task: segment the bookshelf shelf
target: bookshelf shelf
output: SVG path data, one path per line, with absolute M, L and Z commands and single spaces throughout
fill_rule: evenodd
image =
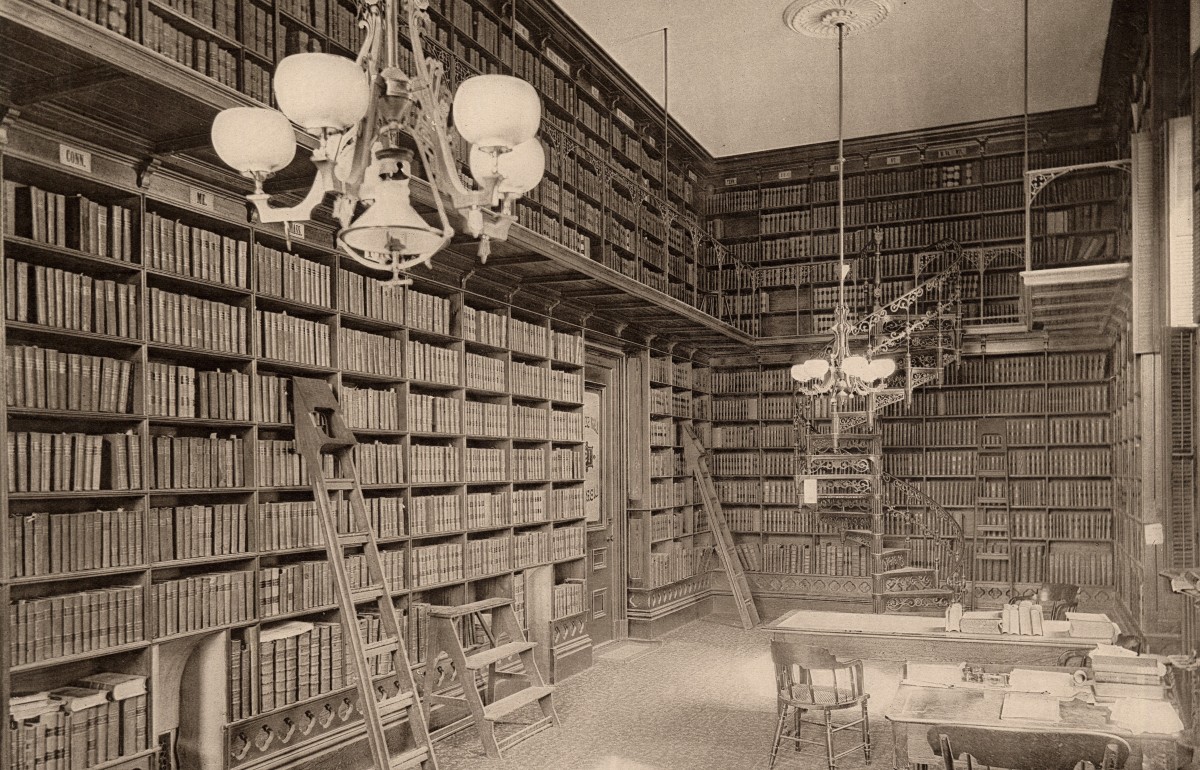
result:
M 152 645 L 150 641 L 141 641 L 107 647 L 87 652 L 28 663 L 11 665 L 10 671 L 13 675 L 20 674 L 25 674 L 50 668 L 88 661 L 100 657 L 106 658 L 147 649 Z

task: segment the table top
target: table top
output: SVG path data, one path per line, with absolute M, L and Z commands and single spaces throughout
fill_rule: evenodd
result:
M 923 724 L 948 724 L 1029 728 L 1051 731 L 1100 731 L 1126 736 L 1135 735 L 1111 720 L 1110 703 L 1089 704 L 1080 699 L 1064 699 L 1059 702 L 1060 722 L 1052 723 L 1036 720 L 1001 718 L 1001 711 L 1008 688 L 980 688 L 927 686 L 911 683 L 902 683 L 885 715 L 890 721 Z M 1181 736 L 1177 733 L 1143 733 L 1140 738 L 1175 740 Z
M 1004 634 L 973 634 L 945 631 L 945 620 L 940 617 L 834 612 L 797 609 L 787 613 L 765 627 L 769 631 L 852 633 L 868 636 L 919 636 L 950 640 L 970 640 L 1018 644 L 1041 645 L 1051 644 L 1055 646 L 1084 648 L 1111 642 L 1111 638 L 1071 636 L 1069 632 L 1070 621 L 1044 620 L 1044 636 Z M 1114 623 L 1114 633 L 1118 630 Z

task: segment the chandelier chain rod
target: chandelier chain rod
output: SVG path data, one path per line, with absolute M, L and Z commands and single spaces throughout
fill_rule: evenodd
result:
M 839 305 L 845 305 L 845 213 L 844 190 L 844 167 L 845 163 L 843 125 L 844 116 L 843 81 L 843 52 L 844 26 L 840 21 L 837 25 L 838 35 L 838 189 L 839 235 Z

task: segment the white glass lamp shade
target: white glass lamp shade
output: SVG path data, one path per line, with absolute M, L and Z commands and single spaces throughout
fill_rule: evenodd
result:
M 792 377 L 798 381 L 805 382 L 822 378 L 826 375 L 829 370 L 829 362 L 823 359 L 812 359 L 799 364 L 792 366 L 791 371 Z
M 359 253 L 413 255 L 431 254 L 439 249 L 446 240 L 442 230 L 428 224 L 411 205 L 408 179 L 384 180 L 374 187 L 375 201 L 351 225 L 340 232 L 337 239 Z
M 490 152 L 478 146 L 473 146 L 470 154 L 470 170 L 476 181 L 485 186 L 489 184 L 491 178 L 498 177 L 496 192 L 522 194 L 536 187 L 542 179 L 545 168 L 545 151 L 540 141 L 536 137 L 514 147 L 511 151 L 499 153 Z
M 274 109 L 246 107 L 237 107 L 224 110 L 217 115 L 211 127 L 211 138 L 214 149 L 223 162 L 243 174 L 252 176 L 256 174 L 266 175 L 286 167 L 294 158 L 296 146 L 292 125 L 284 114 Z
M 870 379 L 868 373 L 870 361 L 863 356 L 847 356 L 843 361 L 842 367 L 846 374 L 862 379 Z
M 452 108 L 455 128 L 469 144 L 487 148 L 501 147 L 512 149 L 534 138 L 539 127 L 541 114 L 541 98 L 531 84 L 521 79 L 506 75 L 491 74 L 471 77 L 462 83 L 455 94 Z
M 288 56 L 280 61 L 275 71 L 274 88 L 279 109 L 292 121 L 307 131 L 318 133 L 325 129 L 343 131 L 361 120 L 367 112 L 370 96 L 370 89 L 365 71 L 351 59 L 327 53 L 302 53 Z
M 892 375 L 896 369 L 896 365 L 895 361 L 889 358 L 879 358 L 871 361 L 868 367 L 867 372 L 870 380 L 882 380 Z

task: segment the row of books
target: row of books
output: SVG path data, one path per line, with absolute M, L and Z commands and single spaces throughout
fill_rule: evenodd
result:
M 1056 353 L 1052 355 L 1015 355 L 992 357 L 964 357 L 951 382 L 958 384 L 981 383 L 1017 384 L 1046 381 L 1051 383 L 1104 380 L 1106 373 L 1107 354 L 1103 353 Z
M 341 623 L 288 621 L 280 624 L 264 627 L 258 637 L 257 651 L 243 638 L 233 635 L 230 640 L 230 720 L 236 721 L 346 686 L 346 670 Z
M 146 267 L 240 288 L 248 288 L 248 242 L 185 223 L 148 211 L 143 218 L 143 250 Z
M 690 512 L 674 510 L 651 513 L 651 537 L 652 541 L 668 540 L 690 534 Z
M 412 535 L 434 534 L 455 531 L 463 529 L 463 516 L 461 500 L 459 494 L 435 494 L 433 495 L 413 495 L 410 500 L 410 530 Z
M 795 427 L 780 425 L 719 425 L 712 428 L 711 442 L 712 448 L 747 448 L 752 449 L 758 447 L 786 447 L 796 445 Z M 886 432 L 887 427 L 896 423 L 882 423 Z
M 213 434 L 205 437 L 157 435 L 152 438 L 148 478 L 154 489 L 189 489 L 242 487 L 246 485 L 244 462 L 244 439 L 235 435 L 225 439 Z M 264 454 L 260 466 L 266 474 L 270 466 Z M 261 455 L 269 442 L 260 440 L 259 451 Z
M 446 335 L 450 335 L 450 322 L 452 306 L 452 302 L 446 298 L 410 289 L 406 289 L 404 293 L 405 299 L 405 320 L 408 327 Z
M 155 624 L 152 635 L 155 639 L 251 620 L 255 617 L 255 573 L 251 571 L 211 573 L 152 584 L 150 591 L 150 599 L 154 612 Z
M 549 412 L 543 408 L 513 404 L 511 407 L 510 434 L 513 439 L 544 439 L 548 437 L 549 419 Z
M 550 509 L 545 489 L 522 489 L 512 491 L 511 502 L 511 523 L 518 526 L 546 521 L 550 518 Z
M 509 424 L 508 419 L 509 411 L 508 404 L 483 402 L 468 400 L 464 403 L 465 425 L 465 431 L 468 435 L 501 438 L 509 438 Z
M 1128 258 L 1131 250 L 1131 242 L 1125 230 L 1113 232 L 1051 235 L 1033 242 L 1032 262 L 1035 268 L 1054 266 L 1065 266 L 1098 262 L 1110 262 Z
M 512 522 L 513 514 L 512 494 L 508 489 L 489 492 L 470 492 L 465 496 L 466 518 L 466 528 L 471 529 L 480 529 L 492 527 L 506 526 Z M 529 499 L 528 490 L 517 490 L 521 495 L 522 504 Z
M 140 437 L 135 433 L 118 434 L 46 433 L 15 431 L 6 434 L 8 492 L 94 491 L 105 489 L 136 489 L 141 487 L 141 462 Z
M 11 604 L 10 666 L 18 666 L 32 664 L 80 654 L 93 653 L 143 640 L 144 630 L 142 590 L 140 586 L 116 586 L 41 598 L 19 599 Z
M 137 754 L 149 748 L 146 676 L 134 674 L 100 671 L 52 690 L 16 693 L 9 698 L 8 767 L 12 770 L 79 770 L 111 763 L 121 758 Z
M 259 349 L 263 357 L 319 366 L 331 366 L 330 340 L 330 328 L 327 324 L 281 313 L 258 311 Z
M 395 388 L 381 389 L 343 385 L 340 393 L 339 402 L 347 427 L 361 429 L 399 431 L 401 427 L 399 404 L 400 395 Z M 422 425 L 419 417 L 420 413 L 419 404 L 428 397 L 410 393 L 408 399 L 410 424 Z M 413 430 L 423 430 L 415 426 Z
M 1047 388 L 1036 386 L 1007 388 L 1000 390 L 958 390 L 931 392 L 914 393 L 910 415 L 917 416 L 961 415 L 999 415 L 1028 412 L 1103 413 L 1108 412 L 1108 389 L 1105 384 L 1085 384 L 1069 386 L 1051 386 Z
M 467 541 L 465 549 L 465 571 L 468 578 L 507 572 L 512 569 L 512 556 L 511 535 L 499 535 Z
M 146 563 L 146 556 L 143 547 L 143 517 L 141 509 L 119 509 L 53 513 L 35 512 L 9 516 L 8 525 L 11 577 L 49 576 L 82 571 L 118 568 Z
M 338 355 L 340 365 L 349 370 L 369 374 L 397 377 L 402 377 L 404 370 L 402 366 L 404 346 L 403 340 L 344 327 L 340 327 L 337 332 Z
M 342 312 L 400 325 L 404 323 L 404 305 L 405 291 L 404 287 L 391 285 L 348 270 L 339 270 L 337 274 L 338 285 L 337 289 L 338 305 Z
M 148 512 L 150 561 L 154 562 L 179 560 L 244 553 L 250 549 L 247 536 L 248 512 L 246 503 L 221 503 L 213 505 L 194 505 L 150 508 Z M 140 534 L 141 526 L 139 521 L 131 532 L 135 536 Z M 140 539 L 131 550 L 140 553 Z
M 582 613 L 584 609 L 584 596 L 585 588 L 584 581 L 577 579 L 568 579 L 564 582 L 556 584 L 552 587 L 552 619 L 559 619 Z
M 132 361 L 60 351 L 36 346 L 10 345 L 5 347 L 6 383 L 6 402 L 8 407 L 128 413 L 132 405 L 134 371 Z
M 789 508 L 746 508 L 736 507 L 726 509 L 726 517 L 732 530 L 740 532 L 756 532 L 794 534 L 839 534 L 840 530 L 836 521 L 844 521 L 844 518 L 834 519 L 817 510 Z
M 645 580 L 648 588 L 656 588 L 666 586 L 700 574 L 709 568 L 711 549 L 707 547 L 688 547 L 677 541 L 672 541 L 661 546 L 662 550 L 650 553 L 647 558 L 647 573 Z
M 352 449 L 352 456 L 360 483 L 366 485 L 396 485 L 404 483 L 404 445 L 379 442 L 360 442 Z M 327 469 L 325 475 L 331 477 L 330 469 Z
M 465 355 L 465 362 L 466 386 L 470 388 L 501 392 L 507 391 L 506 362 L 502 359 L 492 358 L 467 351 Z
M 462 432 L 462 412 L 459 407 L 460 401 L 454 398 L 413 393 L 409 393 L 407 399 L 407 417 L 409 431 L 420 432 L 456 433 Z M 375 424 L 382 429 L 393 423 L 392 415 Z
M 650 507 L 655 508 L 690 505 L 692 501 L 692 491 L 693 483 L 690 479 L 685 481 L 652 480 L 649 488 L 648 501 Z
M 259 371 L 256 375 L 256 386 L 253 391 L 254 397 L 254 413 L 261 422 L 292 424 L 293 420 L 290 392 L 291 388 L 291 377 L 275 375 Z
M 5 318 L 10 321 L 33 323 L 62 329 L 134 338 L 138 334 L 139 318 L 136 286 L 6 258 L 5 289 Z
M 151 287 L 149 291 L 149 339 L 153 342 L 213 351 L 246 355 L 249 351 L 247 337 L 249 313 L 247 308 L 186 295 L 181 295 Z
M 762 453 L 754 452 L 720 452 L 713 457 L 713 473 L 719 476 L 792 476 L 796 471 L 796 463 L 797 457 L 796 453 L 773 452 Z
M 814 574 L 859 577 L 869 577 L 872 570 L 870 550 L 866 545 L 846 545 L 831 542 L 805 543 L 749 543 L 738 545 L 735 550 L 745 571 L 790 574 Z
M 460 379 L 461 351 L 410 339 L 407 343 L 407 355 L 405 361 L 405 374 L 408 378 L 448 385 L 459 385 Z
M 410 482 L 416 484 L 427 483 L 455 483 L 460 477 L 459 462 L 460 452 L 458 447 L 452 445 L 424 444 L 412 443 L 410 447 Z M 486 479 L 480 477 L 475 480 L 503 479 L 503 450 L 466 447 L 467 462 L 466 468 L 469 473 L 498 473 L 494 476 L 488 475 Z M 498 461 L 500 466 L 496 467 Z
M 1094 548 L 1082 548 L 1069 550 L 1051 550 L 1046 568 L 1046 582 L 1067 583 L 1079 585 L 1112 585 L 1114 575 L 1113 566 L 1113 556 L 1111 552 Z
M 540 357 L 549 357 L 547 329 L 543 324 L 526 322 L 514 317 L 510 317 L 509 322 L 508 340 L 510 349 L 514 351 Z
M 582 479 L 584 475 L 585 456 L 583 452 L 568 448 L 555 447 L 550 450 L 549 465 L 549 478 L 553 481 L 565 481 Z
M 663 477 L 684 475 L 686 471 L 682 454 L 671 449 L 657 450 L 651 452 L 649 472 L 652 477 Z
M 238 67 L 237 54 L 232 50 L 222 47 L 217 41 L 194 35 L 160 16 L 152 10 L 144 17 L 143 28 L 144 45 L 178 62 L 231 88 L 238 89 Z
M 336 603 L 335 585 L 328 560 L 320 559 L 260 568 L 258 572 L 259 617 L 264 618 L 312 609 L 324 609 Z M 380 562 L 388 592 L 400 592 L 405 588 L 405 550 L 379 550 Z M 361 589 L 373 584 L 365 554 L 352 554 L 344 557 L 343 562 L 351 590 Z
M 547 458 L 545 450 L 541 448 L 525 449 L 515 447 L 512 451 L 512 477 L 514 481 L 539 481 L 547 479 Z
M 330 281 L 331 267 L 290 253 L 256 243 L 254 247 L 256 289 L 259 293 L 326 307 L 331 306 Z
M 462 335 L 464 339 L 502 348 L 508 347 L 508 316 L 499 313 L 478 309 L 465 304 L 462 311 Z
M 82 195 L 67 195 L 51 192 L 33 185 L 23 185 L 7 178 L 3 182 L 4 206 L 4 233 L 105 258 L 133 262 L 132 231 L 132 212 L 128 207 L 113 203 L 107 204 L 93 201 Z
M 249 395 L 251 375 L 235 371 L 203 371 L 189 366 L 150 361 L 147 365 L 146 412 L 151 415 L 222 420 L 247 420 L 251 419 Z M 268 375 L 259 375 L 259 390 L 265 386 Z
M 1044 545 L 1014 544 L 1010 546 L 1007 542 L 990 540 L 975 543 L 974 579 L 979 581 L 994 582 L 1012 581 L 1017 582 L 1042 582 L 1045 578 L 1045 559 L 1048 548 Z
M 1105 476 L 1111 474 L 1111 452 L 1106 449 L 1083 447 L 1072 448 L 1030 449 L 1009 449 L 999 468 L 1014 476 Z M 975 450 L 928 450 L 924 452 L 889 452 L 884 455 L 884 466 L 888 472 L 898 476 L 969 476 L 977 473 Z

